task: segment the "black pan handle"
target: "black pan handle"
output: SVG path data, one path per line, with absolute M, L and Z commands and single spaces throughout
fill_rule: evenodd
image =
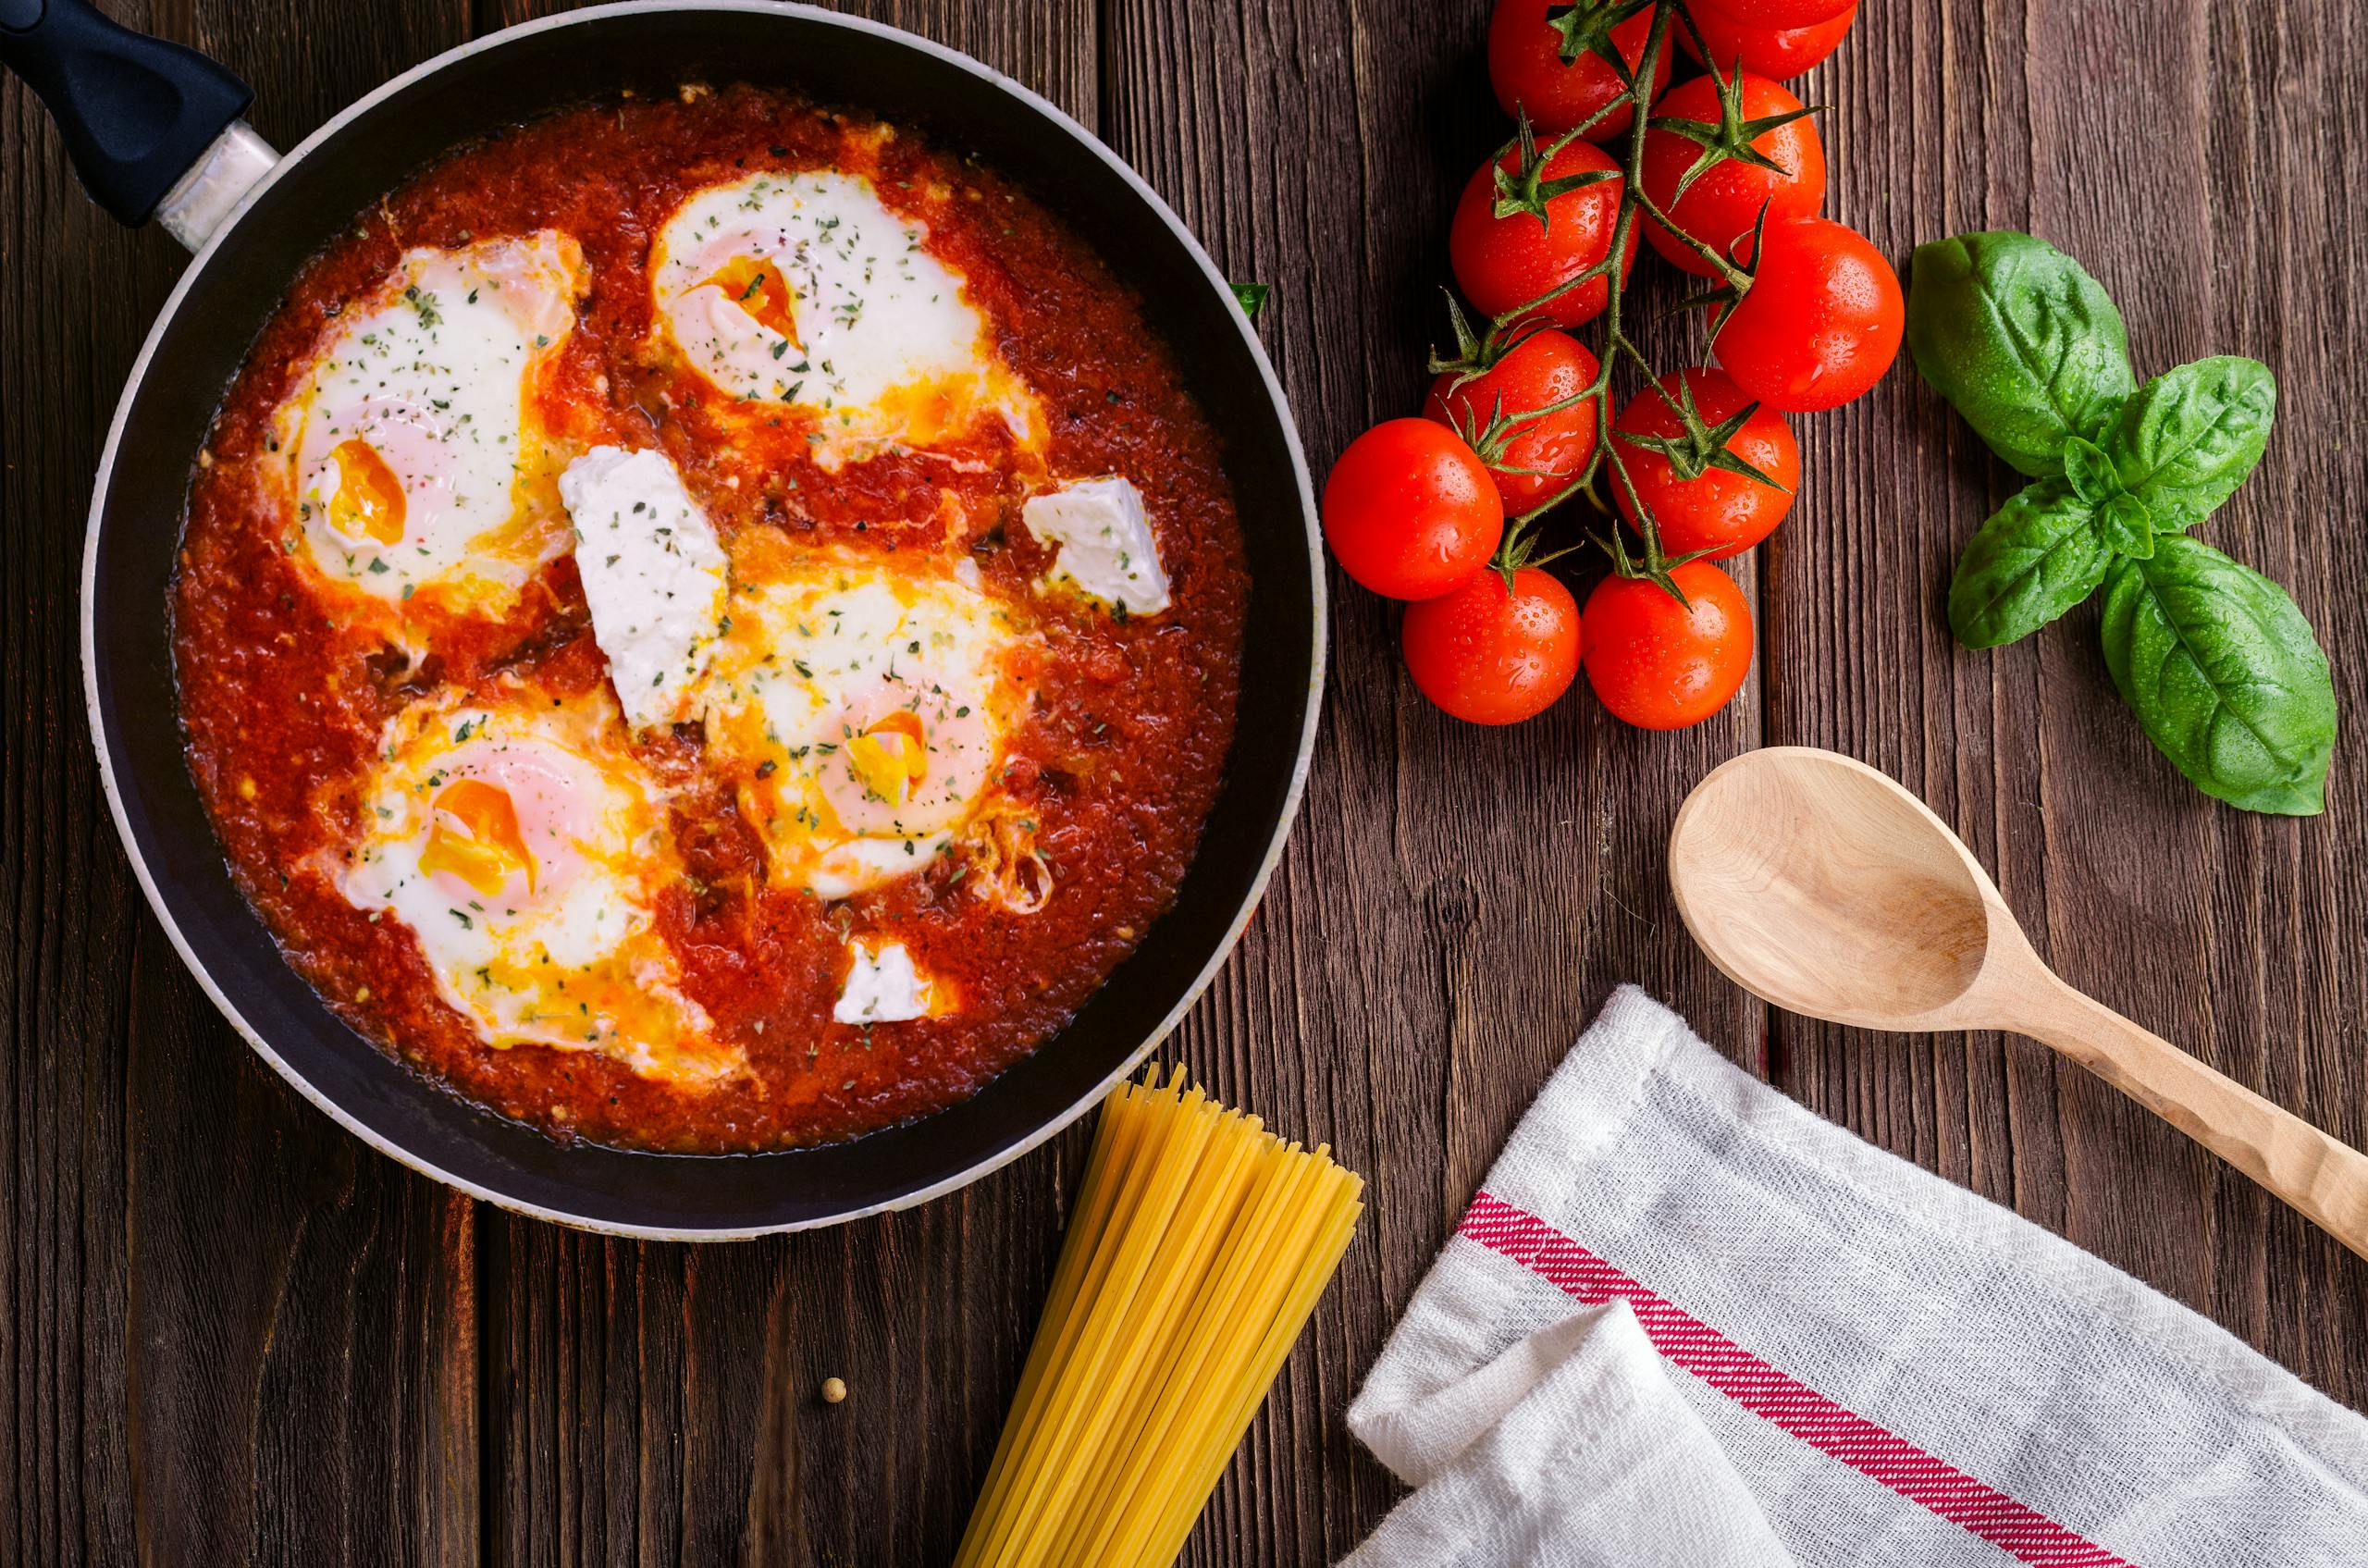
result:
M 253 96 L 247 85 L 226 68 L 193 50 L 124 29 L 81 0 L 0 0 L 0 62 L 21 76 L 45 105 L 57 124 L 81 182 L 93 200 L 119 221 L 134 227 L 146 221 L 165 197 L 240 117 Z

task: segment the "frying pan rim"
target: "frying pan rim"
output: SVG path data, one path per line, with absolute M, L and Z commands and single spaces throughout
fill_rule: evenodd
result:
M 364 1122 L 314 1085 L 248 1022 L 193 953 L 151 870 L 118 788 L 99 684 L 95 605 L 100 541 L 121 439 L 164 337 L 217 251 L 265 191 L 328 139 L 413 84 L 479 53 L 539 32 L 652 13 L 721 12 L 794 17 L 865 34 L 927 55 L 980 78 L 1037 113 L 1106 165 L 1166 226 L 1213 288 L 1230 299 L 1230 287 L 1195 236 L 1148 182 L 1090 130 L 1053 103 L 1001 71 L 934 40 L 864 18 L 775 0 L 621 0 L 508 27 L 444 52 L 382 83 L 333 116 L 287 153 L 250 189 L 190 262 L 153 323 L 129 374 L 105 443 L 87 522 L 80 587 L 80 627 L 86 713 L 108 809 L 140 888 L 183 965 L 213 1005 L 254 1051 L 302 1095 L 348 1132 L 409 1168 L 500 1209 L 594 1233 L 657 1241 L 730 1241 L 833 1226 L 923 1204 L 967 1186 L 1028 1154 L 1077 1120 L 1139 1068 L 1204 994 L 1263 900 L 1303 799 L 1320 718 L 1328 648 L 1328 599 L 1311 475 L 1287 398 L 1246 313 L 1230 313 L 1264 387 L 1292 465 L 1309 555 L 1309 690 L 1290 775 L 1258 866 L 1225 933 L 1175 1004 L 1119 1066 L 1067 1106 L 985 1159 L 894 1199 L 778 1224 L 717 1227 L 647 1226 L 589 1216 L 519 1199 L 442 1168 Z M 420 1093 L 438 1092 L 423 1079 Z

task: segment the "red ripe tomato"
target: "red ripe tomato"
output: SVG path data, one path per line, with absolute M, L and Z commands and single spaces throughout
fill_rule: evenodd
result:
M 1696 9 L 1714 11 L 1746 26 L 1766 29 L 1803 29 L 1830 19 L 1850 9 L 1856 0 L 1696 0 Z
M 1490 475 L 1472 450 L 1450 431 L 1427 420 L 1401 417 L 1376 426 L 1352 442 L 1334 465 L 1323 495 L 1322 514 L 1326 538 L 1344 570 L 1362 586 L 1387 597 L 1414 600 L 1445 593 L 1485 566 L 1502 537 L 1503 507 Z
M 1714 323 L 1713 344 L 1720 363 L 1743 390 L 1780 412 L 1807 412 L 1837 407 L 1866 392 L 1884 375 L 1895 357 L 1903 334 L 1903 297 L 1895 271 L 1868 240 L 1839 223 L 1812 216 L 1769 227 L 1749 290 Z
M 1583 611 L 1585 668 L 1597 696 L 1616 717 L 1641 728 L 1663 730 L 1692 726 L 1722 708 L 1742 686 L 1751 661 L 1754 637 L 1751 614 L 1738 588 L 1720 568 L 1705 561 L 1677 566 L 1671 574 L 1688 601 L 1682 605 L 1659 585 L 1647 580 L 1608 576 L 1592 593 Z
M 1620 441 L 1622 467 L 1658 525 L 1663 548 L 1671 556 L 1708 549 L 1710 561 L 1737 554 L 1765 538 L 1785 516 L 1794 498 L 1800 472 L 1797 444 L 1783 417 L 1763 405 L 1755 409 L 1719 446 L 1704 451 L 1690 435 L 1674 397 L 1689 395 L 1700 425 L 1713 436 L 1753 401 L 1720 370 L 1696 367 L 1678 376 L 1664 377 L 1658 387 L 1640 391 L 1617 416 L 1615 431 L 1669 441 L 1679 455 Z M 1772 485 L 1711 463 L 1719 453 L 1769 476 Z M 1635 522 L 1635 505 L 1615 478 L 1611 487 L 1622 512 Z M 1696 476 L 1681 477 L 1681 464 Z
M 1510 589 L 1498 571 L 1484 570 L 1449 593 L 1409 607 L 1403 623 L 1404 659 L 1418 687 L 1435 704 L 1451 715 L 1479 724 L 1507 724 L 1530 718 L 1554 703 L 1572 685 L 1580 664 L 1581 616 L 1572 594 L 1554 577 L 1540 568 L 1523 567 L 1514 573 Z
M 1489 467 L 1508 514 L 1528 510 L 1573 481 L 1595 451 L 1597 420 L 1592 400 L 1507 426 L 1490 450 L 1487 436 L 1493 424 L 1578 396 L 1596 380 L 1599 364 L 1591 351 L 1562 332 L 1548 328 L 1532 332 L 1486 373 L 1457 385 L 1454 372 L 1437 377 L 1424 404 L 1424 417 L 1479 437 L 1482 461 Z
M 1544 204 L 1545 216 L 1524 210 L 1496 217 L 1495 169 L 1519 175 L 1523 157 L 1518 145 L 1495 163 L 1483 165 L 1467 184 L 1451 221 L 1449 253 L 1453 272 L 1466 297 L 1486 316 L 1502 316 L 1578 275 L 1609 255 L 1623 188 L 1613 161 L 1591 142 L 1574 140 L 1546 162 L 1542 177 L 1549 181 L 1593 171 L 1612 171 L 1614 177 L 1554 196 Z M 1608 299 L 1608 278 L 1599 277 L 1563 293 L 1523 316 L 1568 327 L 1580 325 L 1604 311 Z M 1633 263 L 1637 238 L 1632 227 L 1622 264 L 1623 277 Z
M 1775 80 L 1789 80 L 1832 55 L 1855 21 L 1858 0 L 1851 0 L 1846 7 L 1829 19 L 1799 27 L 1754 27 L 1735 20 L 1708 3 L 1695 6 L 1693 14 L 1710 55 L 1721 70 L 1744 69 Z M 1707 62 L 1691 31 L 1681 28 L 1675 30 L 1682 44 L 1696 60 Z
M 1702 142 L 1660 124 L 1671 118 L 1693 123 L 1712 146 L 1744 147 L 1749 124 L 1803 110 L 1803 104 L 1782 85 L 1746 71 L 1731 77 L 1723 101 L 1720 80 L 1705 74 L 1671 89 L 1655 106 L 1652 126 L 1646 134 L 1642 169 L 1645 192 L 1683 231 L 1724 254 L 1750 233 L 1765 203 L 1769 224 L 1819 213 L 1826 193 L 1827 172 L 1820 137 L 1810 118 L 1795 118 L 1747 139 L 1748 146 L 1784 172 L 1727 156 L 1706 167 L 1679 196 L 1679 186 L 1702 158 L 1712 155 Z M 1657 253 L 1686 272 L 1710 277 L 1715 268 L 1660 224 L 1646 218 L 1646 235 Z
M 1492 15 L 1487 40 L 1488 70 L 1497 98 L 1509 116 L 1525 115 L 1540 131 L 1556 135 L 1583 124 L 1624 93 L 1627 86 L 1602 57 L 1587 46 L 1592 31 L 1616 17 L 1620 0 L 1583 0 L 1574 7 L 1562 6 L 1559 0 L 1499 0 Z M 1602 31 L 1632 73 L 1639 67 L 1650 31 L 1650 7 Z M 1633 111 L 1623 105 L 1584 132 L 1588 139 L 1602 142 L 1628 129 Z M 1671 64 L 1666 46 L 1657 66 L 1653 93 L 1666 84 Z M 1569 21 L 1549 22 L 1549 10 L 1563 9 Z M 1572 45 L 1571 57 L 1565 60 L 1566 30 Z

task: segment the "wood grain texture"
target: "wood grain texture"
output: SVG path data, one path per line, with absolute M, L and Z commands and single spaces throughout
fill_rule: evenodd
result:
M 1018 1374 L 1086 1143 L 1084 1129 L 940 1204 L 820 1235 L 702 1250 L 590 1239 L 476 1207 L 364 1150 L 281 1085 L 213 1014 L 149 919 L 105 816 L 82 723 L 73 600 L 91 473 L 117 389 L 179 262 L 163 235 L 120 235 L 80 201 L 41 111 L 13 81 L 0 92 L 0 904 L 8 1052 L 0 1071 L 0 1559 L 15 1562 L 931 1562 L 950 1553 Z M 1760 671 L 1726 714 L 1674 737 L 1624 730 L 1581 695 L 1511 733 L 1467 729 L 1427 709 L 1399 669 L 1394 610 L 1337 580 L 1333 671 L 1308 805 L 1263 911 L 1169 1053 L 1289 1131 L 1328 1137 L 1373 1185 L 1366 1227 L 1186 1553 L 1193 1564 L 1325 1563 L 1352 1545 L 1396 1493 L 1340 1427 L 1347 1397 L 1525 1102 L 1615 982 L 1636 979 L 1811 1107 L 2056 1229 L 2214 1317 L 2343 1401 L 2368 1403 L 2368 1267 L 2043 1047 L 1992 1036 L 1886 1039 L 1775 1018 L 1718 977 L 1676 926 L 1660 859 L 1676 803 L 1710 765 L 1765 741 L 1832 746 L 1902 777 L 1957 827 L 2064 976 L 2337 1135 L 2368 1142 L 2368 913 L 2356 878 L 2368 841 L 2368 758 L 2354 732 L 2340 745 L 2327 817 L 2306 823 L 2243 817 L 2191 793 L 2119 710 L 2085 613 L 1997 654 L 1956 648 L 1938 608 L 1956 548 L 2013 482 L 1909 373 L 1844 412 L 1797 421 L 1808 479 L 1794 516 L 1739 574 L 1761 612 Z M 2333 653 L 2346 711 L 2362 713 L 2368 616 L 2341 570 L 2368 488 L 2346 415 L 2362 402 L 2363 311 L 2340 281 L 2368 272 L 2368 236 L 2339 176 L 2368 151 L 2368 66 L 2343 46 L 2337 0 L 1893 2 L 1874 5 L 1803 95 L 1826 105 L 1833 210 L 1902 261 L 1916 240 L 1980 225 L 2034 228 L 2085 259 L 2121 301 L 2142 374 L 2207 352 L 2252 353 L 2280 374 L 2281 430 L 2263 466 L 2205 536 L 2290 585 Z M 1455 191 L 1503 133 L 1482 66 L 1483 0 L 881 0 L 869 10 L 1001 66 L 1098 130 L 1181 212 L 1228 273 L 1276 286 L 1263 330 L 1318 471 L 1360 427 L 1415 404 Z M 257 126 L 282 146 L 386 77 L 469 36 L 549 9 L 538 0 L 107 0 L 116 15 L 228 58 L 258 88 Z M 1682 363 L 1691 325 L 1653 328 L 1661 363 Z

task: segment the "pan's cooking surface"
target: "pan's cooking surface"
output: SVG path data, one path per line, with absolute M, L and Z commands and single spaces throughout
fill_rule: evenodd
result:
M 1050 216 L 993 172 L 867 117 L 730 84 L 582 107 L 459 154 L 369 208 L 302 276 L 234 384 L 197 475 L 175 598 L 177 663 L 195 776 L 241 883 L 300 968 L 348 1019 L 471 1098 L 568 1137 L 697 1153 L 825 1142 L 944 1109 L 1054 1032 L 1154 925 L 1192 857 L 1231 736 L 1247 574 L 1214 437 L 1128 294 Z M 1038 538 L 1046 513 L 1128 522 L 1133 496 L 1156 535 L 1120 546 Z M 660 659 L 641 623 L 701 596 L 699 618 Z M 644 491 L 674 471 L 685 512 L 652 525 Z M 601 521 L 602 483 L 561 474 L 614 477 L 639 498 Z
M 1165 1031 L 1223 955 L 1269 868 L 1302 770 L 1322 636 L 1304 474 L 1271 379 L 1221 284 L 1153 197 L 1065 121 L 957 57 L 865 26 L 772 8 L 626 9 L 506 34 L 392 85 L 308 143 L 195 269 L 154 338 L 115 432 L 90 555 L 88 651 L 95 722 L 125 832 L 169 930 L 232 1018 L 306 1091 L 381 1147 L 494 1199 L 604 1227 L 715 1234 L 823 1221 L 939 1191 L 1026 1147 L 1087 1103 Z M 1102 254 L 1123 257 L 1156 335 L 1176 346 L 1184 386 L 1216 416 L 1220 457 L 1240 505 L 1252 591 L 1243 614 L 1242 678 L 1248 704 L 1201 854 L 1155 933 L 1049 1046 L 947 1113 L 849 1144 L 714 1163 L 561 1145 L 423 1087 L 346 1030 L 281 961 L 225 871 L 171 731 L 154 720 L 170 705 L 171 657 L 153 610 L 165 593 L 186 456 L 202 439 L 213 393 L 228 380 L 286 281 L 339 222 L 459 142 L 608 88 L 663 92 L 681 80 L 723 79 L 826 93 L 1025 175 L 1026 188 Z M 520 102 L 524 82 L 538 83 L 544 102 Z

